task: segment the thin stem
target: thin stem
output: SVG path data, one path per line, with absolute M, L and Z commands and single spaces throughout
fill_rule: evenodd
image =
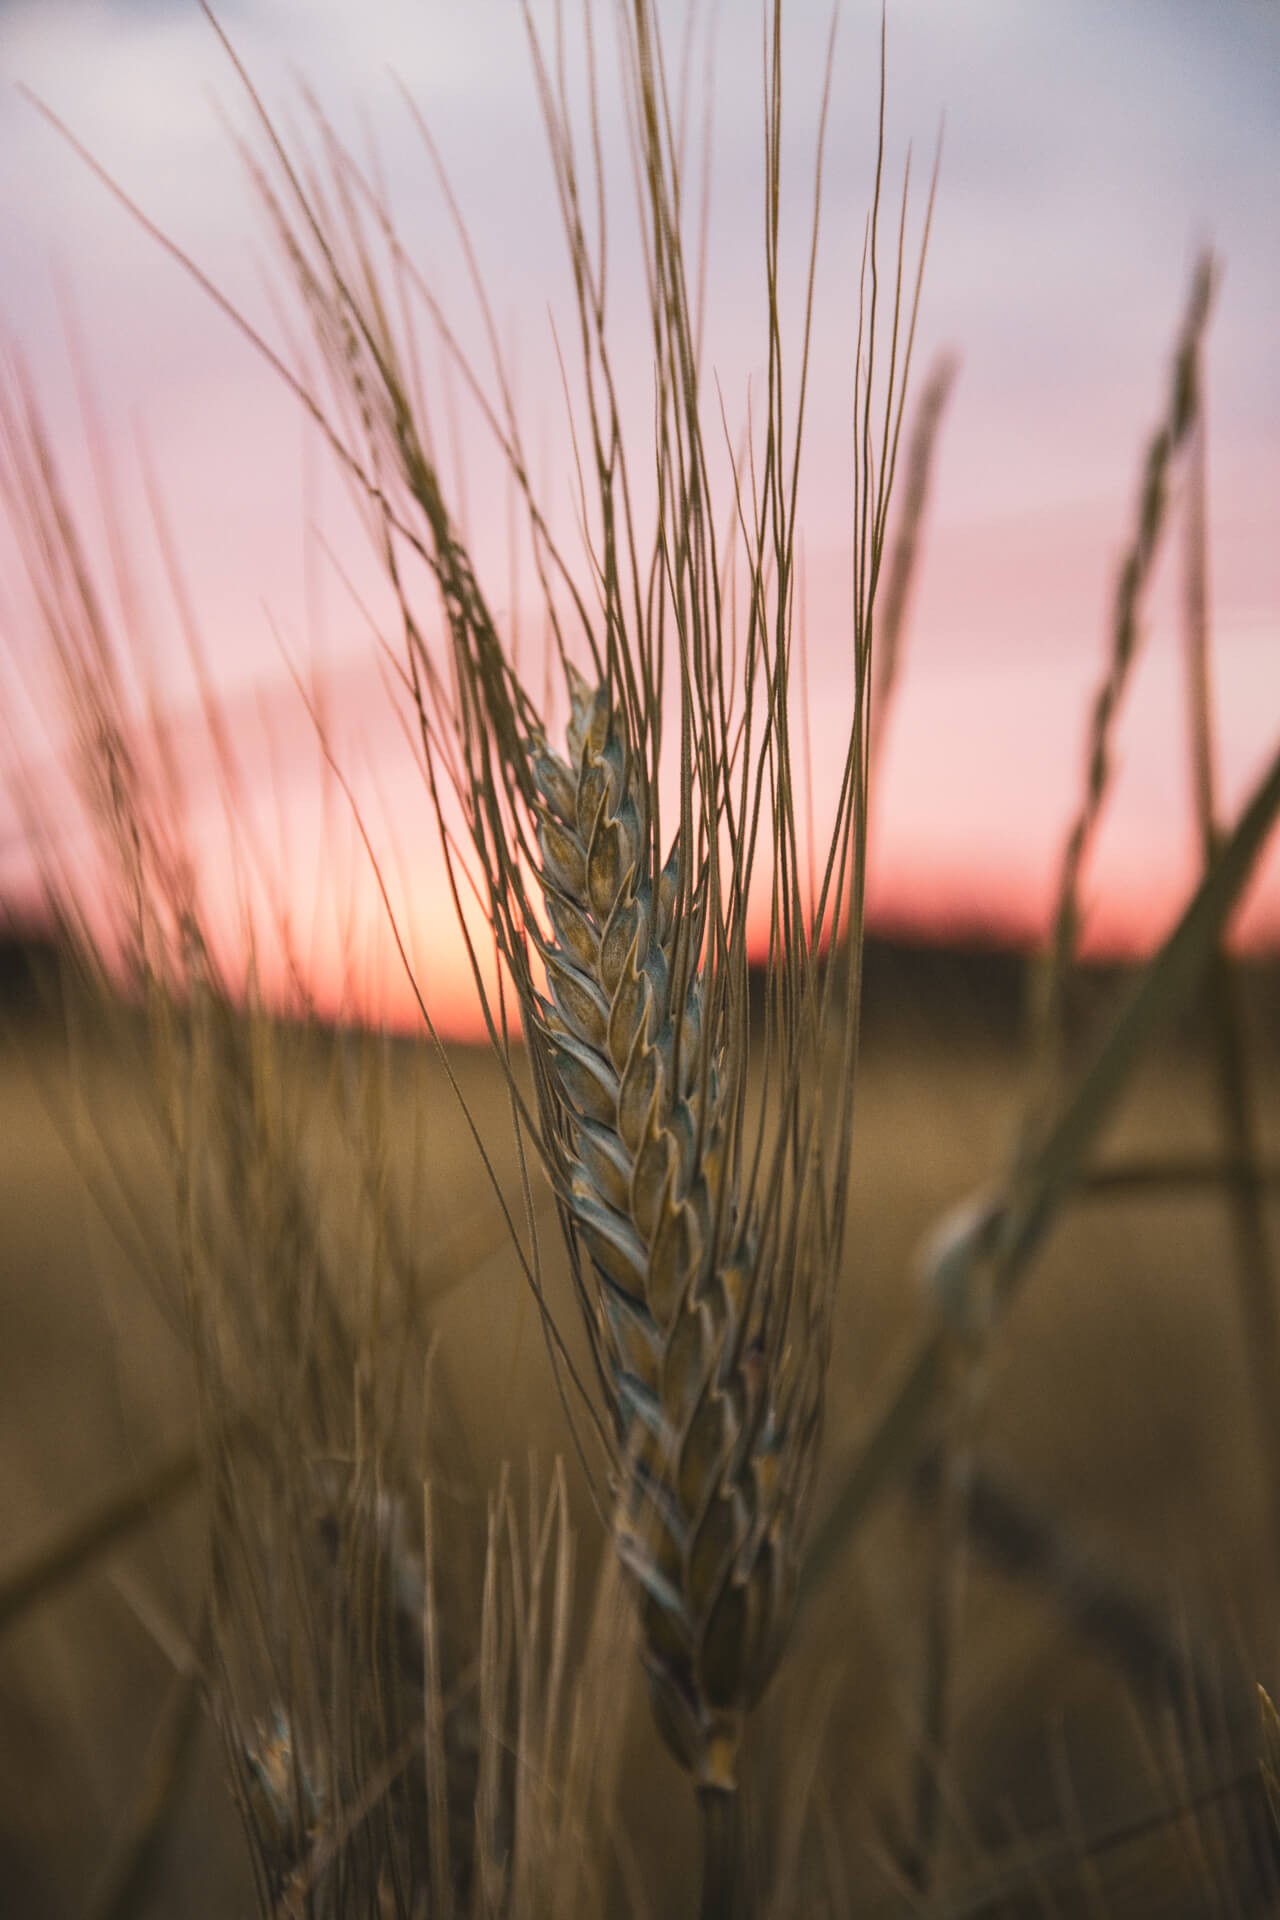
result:
M 1280 1193 L 1280 1166 L 1273 1162 L 1254 1164 L 1219 1155 L 1182 1155 L 1153 1161 L 1134 1159 L 1097 1167 L 1083 1175 L 1075 1199 L 1079 1202 L 1136 1196 L 1178 1198 L 1207 1191 L 1211 1194 L 1248 1176 L 1254 1179 L 1268 1198 Z
M 705 1787 L 698 1790 L 702 1837 L 703 1872 L 700 1920 L 746 1920 L 743 1911 L 736 1902 L 739 1834 L 739 1797 L 736 1791 Z
M 943 1781 L 954 1718 L 955 1669 L 961 1625 L 965 1567 L 964 1562 L 973 1469 L 973 1437 L 984 1395 L 976 1375 L 980 1363 L 975 1356 L 956 1385 L 955 1433 L 945 1426 L 937 1458 L 938 1472 L 926 1581 L 923 1662 L 920 1699 L 920 1730 L 911 1786 L 910 1814 L 912 1833 L 906 1868 L 917 1893 L 927 1896 L 933 1888 L 937 1851 L 942 1837 Z

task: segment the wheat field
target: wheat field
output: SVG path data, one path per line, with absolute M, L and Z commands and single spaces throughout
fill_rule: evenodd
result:
M 32 855 L 40 950 L 14 925 L 0 1077 L 0 1902 L 6 1912 L 460 1920 L 1030 1914 L 1265 1914 L 1280 1902 L 1280 1724 L 1274 1713 L 1280 1573 L 1280 1081 L 1274 957 L 1239 957 L 1230 932 L 1280 813 L 1280 753 L 1233 812 L 1224 805 L 1212 695 L 1205 347 L 1222 273 L 1199 256 L 1138 460 L 1073 796 L 1034 951 L 930 949 L 864 933 L 880 767 L 955 361 L 913 366 L 940 176 L 886 169 L 886 21 L 869 203 L 848 313 L 849 587 L 839 673 L 810 701 L 802 457 L 821 327 L 819 242 L 834 40 L 821 73 L 807 214 L 790 234 L 781 6 L 763 15 L 760 365 L 738 428 L 706 363 L 687 86 L 650 0 L 611 13 L 633 194 L 633 292 L 646 321 L 645 428 L 624 401 L 613 279 L 619 196 L 599 137 L 605 87 L 584 8 L 585 96 L 570 97 L 564 13 L 522 10 L 569 272 L 574 359 L 557 342 L 577 494 L 567 524 L 535 482 L 511 376 L 447 173 L 419 118 L 423 165 L 469 268 L 486 368 L 397 229 L 379 174 L 309 101 L 303 136 L 272 114 L 222 24 L 204 9 L 251 131 L 240 152 L 292 306 L 277 346 L 61 127 L 89 169 L 265 365 L 347 490 L 378 590 L 368 606 L 346 575 L 419 789 L 442 910 L 463 944 L 488 1047 L 447 1042 L 406 940 L 420 830 L 370 810 L 320 687 L 294 675 L 316 753 L 326 871 L 339 810 L 416 1014 L 404 1031 L 320 1011 L 286 851 L 271 865 L 159 493 L 147 476 L 168 623 L 156 638 L 82 376 L 100 525 L 91 534 L 35 387 L 16 355 L 0 368 L 0 498 L 34 622 L 62 784 L 36 780 L 17 739 L 1 771 Z M 1092 869 L 1164 554 L 1181 547 L 1183 727 L 1196 859 L 1177 912 L 1140 963 L 1098 971 L 1083 959 Z M 507 487 L 512 556 L 538 583 L 543 649 L 534 659 L 469 527 L 453 409 L 460 399 Z M 227 833 L 219 870 L 192 833 L 190 766 L 153 668 L 185 649 Z M 350 918 L 336 956 L 350 1010 L 360 967 Z
M 982 1460 L 1122 1590 L 1134 1592 L 1175 1648 L 1190 1634 L 1212 1650 L 1218 1678 L 1275 1671 L 1275 1593 L 1245 1367 L 1230 1285 L 1230 1226 L 1220 1193 L 1082 1200 L 1063 1223 L 993 1356 Z M 38 1542 L 192 1432 L 190 1359 L 85 1191 L 85 1168 L 101 1164 L 83 1110 L 109 1117 L 110 1149 L 128 1171 L 140 1209 L 164 1221 L 165 1193 L 130 1050 L 90 1018 L 70 1057 L 61 1023 L 12 1014 L 6 1034 L 0 1204 L 4 1250 L 3 1506 L 9 1550 Z M 0 1876 L 14 1914 L 83 1912 L 136 1812 L 198 1589 L 202 1534 L 189 1494 L 9 1628 L 1 1651 Z M 1162 1678 L 1133 1672 L 1070 1621 L 1051 1578 L 1002 1570 L 979 1541 L 971 1547 L 944 1844 L 975 1881 L 985 1852 L 1006 1857 L 1016 1832 L 1032 1847 L 1073 1820 L 1089 1835 L 1158 1805 L 1178 1765 Z M 938 960 L 906 990 L 870 993 L 858 1111 L 850 1250 L 841 1282 L 826 1474 L 855 1446 L 888 1364 L 918 1312 L 913 1275 L 921 1245 L 946 1207 L 981 1183 L 999 1157 L 1020 1095 L 1021 1054 L 1006 1007 L 974 998 L 971 976 Z M 451 1411 L 444 1460 L 477 1503 L 503 1461 L 563 1452 L 562 1422 L 538 1325 L 475 1154 L 452 1118 L 438 1065 L 423 1044 L 396 1041 L 388 1088 L 394 1169 L 433 1248 L 431 1316 Z M 921 1506 L 900 1492 L 888 1498 L 805 1619 L 760 1742 L 820 1743 L 823 1791 L 847 1845 L 854 1911 L 894 1911 L 883 1835 L 901 1815 L 912 1743 L 926 1550 Z M 186 1760 L 139 1913 L 244 1912 L 251 1895 L 243 1842 L 212 1730 L 203 1728 Z M 1210 1912 L 1198 1852 L 1225 1844 L 1207 1815 L 1203 1832 L 1159 1830 L 1080 1865 L 1053 1868 L 1050 1892 L 979 1910 L 1086 1912 L 1098 1896 L 1115 1912 Z M 1214 1149 L 1210 1064 L 1193 1028 L 1142 1076 L 1105 1149 L 1110 1165 L 1196 1157 Z M 677 1770 L 646 1725 L 635 1684 L 626 1774 L 630 1831 L 652 1913 L 676 1912 L 696 1863 L 696 1836 Z M 483 1050 L 462 1050 L 456 1068 L 508 1184 L 516 1183 L 502 1078 Z M 1260 1020 L 1258 1091 L 1265 1152 L 1280 1153 L 1280 1086 L 1272 1036 Z M 403 1144 L 414 1110 L 429 1112 L 422 1180 Z M 601 1550 L 576 1480 L 580 1551 L 587 1566 Z M 330 1042 L 318 1038 L 295 1071 L 322 1079 Z M 341 1163 L 340 1139 L 314 1143 Z

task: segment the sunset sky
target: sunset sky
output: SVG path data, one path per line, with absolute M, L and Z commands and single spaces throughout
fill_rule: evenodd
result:
M 888 0 L 888 161 L 895 205 L 908 142 L 913 146 L 913 236 L 940 128 L 944 146 L 915 372 L 946 350 L 958 355 L 874 832 L 872 920 L 942 935 L 985 929 L 1026 937 L 1041 931 L 1081 771 L 1088 696 L 1102 669 L 1116 562 L 1132 525 L 1143 448 L 1164 404 L 1169 359 L 1198 249 L 1212 245 L 1222 267 L 1208 350 L 1211 588 L 1224 804 L 1236 806 L 1280 736 L 1280 16 L 1275 0 L 974 0 Z M 79 335 L 143 574 L 160 589 L 142 468 L 154 475 L 287 909 L 324 1003 L 405 1008 L 376 888 L 341 795 L 321 794 L 320 758 L 287 663 L 318 677 L 405 932 L 444 1022 L 460 1020 L 462 963 L 422 795 L 365 621 L 344 579 L 377 604 L 377 582 L 336 474 L 298 407 L 222 314 L 109 195 L 20 90 L 44 100 L 154 222 L 278 345 L 294 315 L 233 135 L 261 145 L 229 64 L 194 0 L 0 0 L 0 321 L 29 368 L 77 502 L 94 500 L 67 329 Z M 535 465 L 567 528 L 571 464 L 551 324 L 572 339 L 564 248 L 517 0 L 225 0 L 217 13 L 290 136 L 308 133 L 303 83 L 362 153 L 372 141 L 406 241 L 487 375 L 476 304 L 404 95 L 422 110 L 448 165 L 512 367 Z M 853 299 L 874 155 L 880 5 L 845 0 L 837 44 L 823 209 L 822 271 L 801 509 L 817 806 L 847 695 Z M 1176 510 L 1122 732 L 1117 798 L 1087 881 L 1092 942 L 1131 950 L 1151 943 L 1195 878 L 1179 624 L 1182 518 Z M 755 0 L 723 0 L 716 9 L 706 359 L 737 431 L 761 385 L 760 9 Z M 490 601 L 530 646 L 538 628 L 531 579 L 508 566 L 507 496 L 494 454 L 461 413 L 457 467 L 445 382 L 436 422 Z M 210 758 L 200 745 L 187 650 L 158 589 L 152 644 L 191 778 L 192 815 L 213 911 L 231 928 L 238 906 Z M 610 217 L 616 354 L 635 382 L 626 395 L 635 466 L 646 468 L 645 343 L 616 71 L 601 28 L 605 161 L 621 189 Z M 786 51 L 788 270 L 796 311 L 829 6 L 791 0 Z M 4 549 L 0 684 L 11 739 L 38 780 L 57 744 L 34 620 Z M 0 796 L 0 900 L 30 896 L 31 849 Z M 1280 860 L 1273 849 L 1243 923 L 1253 937 L 1280 935 Z M 580 47 L 567 64 L 581 98 Z

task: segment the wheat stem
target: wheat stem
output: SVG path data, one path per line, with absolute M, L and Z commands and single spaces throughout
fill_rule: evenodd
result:
M 698 1793 L 702 1846 L 703 1877 L 699 1920 L 748 1920 L 737 1900 L 739 1827 L 738 1794 L 704 1786 Z

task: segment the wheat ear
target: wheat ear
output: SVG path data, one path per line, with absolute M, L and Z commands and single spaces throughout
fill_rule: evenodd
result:
M 589 1260 L 579 1282 L 619 1447 L 618 1551 L 639 1589 L 646 1667 L 658 1723 L 676 1755 L 705 1787 L 732 1789 L 742 1718 L 759 1696 L 777 1660 L 795 1583 L 792 1512 L 804 1473 L 808 1424 L 786 1417 L 787 1374 L 765 1364 L 764 1301 L 755 1285 L 754 1230 L 728 1190 L 720 1063 L 703 1043 L 701 971 L 694 960 L 679 956 L 679 851 L 652 874 L 645 780 L 620 708 L 573 674 L 567 761 L 538 739 L 532 751 L 540 886 L 551 931 L 540 943 L 550 998 L 540 1002 L 539 1030 L 552 1098 L 553 1160 L 563 1203 Z

